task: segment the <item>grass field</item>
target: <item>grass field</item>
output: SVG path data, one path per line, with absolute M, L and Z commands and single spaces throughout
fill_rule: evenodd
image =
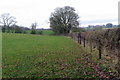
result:
M 54 32 L 51 30 L 36 30 L 37 32 L 42 31 L 42 35 L 54 35 Z M 27 33 L 30 34 L 31 30 L 26 30 Z
M 99 61 L 92 56 L 93 55 L 88 55 L 89 53 L 83 49 L 83 47 L 79 45 L 75 42 L 69 38 L 62 36 L 56 36 L 40 35 L 22 34 L 2 33 L 3 40 L 2 51 L 2 59 L 3 67 L 2 65 L 3 71 L 3 78 L 45 78 L 97 78 L 101 77 L 101 76 L 98 69 L 94 66 L 97 66 L 99 62 Z M 109 71 L 106 68 L 106 67 L 101 64 L 99 64 L 99 67 L 105 72 Z M 105 76 L 103 78 L 110 76 L 106 73 L 105 75 L 104 73 L 101 75 Z
M 55 33 L 51 30 L 42 30 L 44 36 L 45 35 L 53 35 Z

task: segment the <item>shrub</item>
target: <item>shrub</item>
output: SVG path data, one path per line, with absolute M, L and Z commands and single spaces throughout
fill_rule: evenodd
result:
M 36 30 L 32 30 L 31 33 L 32 34 L 36 34 Z
M 26 34 L 27 33 L 24 29 L 23 33 Z
M 39 31 L 36 33 L 42 35 L 44 33 L 41 31 Z
M 15 33 L 22 33 L 23 30 L 19 27 L 16 27 L 15 29 Z

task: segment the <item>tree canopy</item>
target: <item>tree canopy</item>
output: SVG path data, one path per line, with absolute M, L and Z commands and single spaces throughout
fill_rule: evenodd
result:
M 55 33 L 58 34 L 64 34 L 69 33 L 72 27 L 79 27 L 79 20 L 78 22 L 79 17 L 77 13 L 76 13 L 74 8 L 69 6 L 66 6 L 61 8 L 57 8 L 56 7 L 55 12 L 51 13 L 50 20 L 49 18 L 50 22 L 50 26 Z

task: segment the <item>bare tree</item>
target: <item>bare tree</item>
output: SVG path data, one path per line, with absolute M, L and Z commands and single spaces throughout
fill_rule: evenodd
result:
M 10 27 L 15 25 L 17 22 L 18 21 L 15 21 L 16 18 L 12 16 L 8 13 L 5 13 L 1 15 L 0 18 L 0 24 L 4 25 L 3 26 L 3 29 L 6 30 L 6 28 L 9 32 Z
M 32 23 L 31 28 L 31 34 L 36 34 L 36 31 L 37 23 L 35 22 L 36 23 Z
M 36 21 L 35 23 L 32 23 L 31 27 L 32 29 L 36 29 L 37 25 Z

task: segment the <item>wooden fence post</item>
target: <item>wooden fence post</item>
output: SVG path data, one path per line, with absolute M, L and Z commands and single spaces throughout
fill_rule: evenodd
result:
M 100 39 L 98 40 L 99 48 L 98 46 L 99 54 L 99 59 L 101 59 L 102 55 L 101 57 L 102 53 L 102 44 Z
M 86 47 L 86 40 L 84 36 L 83 39 L 84 47 Z
M 116 46 L 117 50 L 118 60 L 117 66 L 118 68 L 117 69 L 119 78 L 120 76 L 120 28 L 118 28 L 116 32 L 117 38 L 117 42 Z
M 81 44 L 81 33 L 78 33 L 78 43 Z
M 92 53 L 92 42 L 90 40 L 90 50 Z

